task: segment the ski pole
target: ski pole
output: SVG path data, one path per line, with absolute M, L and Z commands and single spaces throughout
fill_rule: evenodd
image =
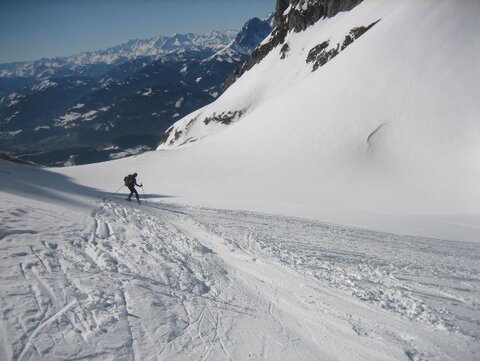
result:
M 145 194 L 144 187 L 142 184 L 142 188 L 141 186 L 144 197 L 144 201 L 146 202 L 146 195 Z
M 119 188 L 118 189 L 116 192 L 113 193 L 115 194 L 119 192 L 125 185 L 123 185 Z
M 116 190 L 113 194 L 114 195 L 118 193 L 125 185 L 122 185 L 121 187 Z M 106 201 L 108 197 L 106 196 L 107 197 L 103 197 L 102 200 L 105 201 Z

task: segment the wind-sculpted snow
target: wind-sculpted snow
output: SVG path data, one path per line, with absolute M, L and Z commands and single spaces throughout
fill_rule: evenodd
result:
M 392 235 L 304 220 L 244 212 L 225 211 L 146 202 L 140 206 L 120 200 L 106 199 L 96 203 L 83 223 L 75 221 L 47 203 L 27 202 L 8 196 L 0 206 L 2 230 L 0 241 L 0 315 L 0 360 L 76 360 L 80 359 L 155 360 L 421 360 L 478 359 L 480 335 L 478 331 L 480 288 L 479 250 L 474 244 Z

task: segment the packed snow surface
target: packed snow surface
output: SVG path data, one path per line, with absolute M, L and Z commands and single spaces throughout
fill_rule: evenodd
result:
M 5 360 L 281 360 L 475 360 L 480 357 L 478 322 L 480 318 L 480 251 L 476 243 L 403 236 L 297 218 L 170 204 L 166 195 L 142 193 L 142 205 L 126 201 L 123 193 L 105 192 L 73 182 L 70 178 L 48 170 L 0 161 L 1 195 L 0 268 L 0 359 Z

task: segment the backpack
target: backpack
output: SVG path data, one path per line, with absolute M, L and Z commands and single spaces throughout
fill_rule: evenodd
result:
M 134 185 L 134 177 L 132 175 L 128 175 L 124 177 L 124 182 L 125 186 L 129 187 L 130 186 Z

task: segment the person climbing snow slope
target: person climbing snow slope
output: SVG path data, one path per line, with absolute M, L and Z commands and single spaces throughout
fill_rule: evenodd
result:
M 125 184 L 130 191 L 130 193 L 127 199 L 130 201 L 133 194 L 135 194 L 138 203 L 140 203 L 139 196 L 137 191 L 135 188 L 135 186 L 143 187 L 143 184 L 137 184 L 136 178 L 138 174 L 136 172 L 132 174 L 130 174 L 124 178 Z

